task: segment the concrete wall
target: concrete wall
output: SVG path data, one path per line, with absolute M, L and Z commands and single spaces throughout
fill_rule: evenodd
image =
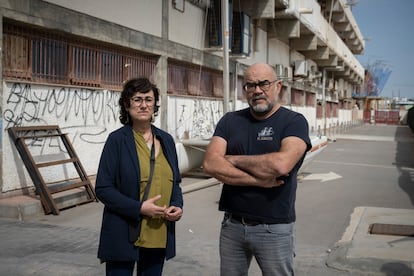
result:
M 4 129 L 16 126 L 59 125 L 63 133 L 68 133 L 69 138 L 79 157 L 88 175 L 96 174 L 100 156 L 105 140 L 110 132 L 120 127 L 118 105 L 120 93 L 107 90 L 29 84 L 6 82 L 3 88 L 3 125 Z M 199 138 L 203 139 L 210 138 L 214 131 L 214 127 L 223 114 L 223 106 L 222 101 L 205 99 L 169 96 L 167 100 L 167 117 L 168 132 L 177 140 Z M 6 130 L 2 135 L 4 154 L 2 155 L 3 169 L 9 173 L 2 175 L 2 193 L 34 186 L 18 152 L 12 142 Z M 58 157 L 65 157 L 66 150 L 62 147 L 46 147 L 47 143 L 57 143 L 57 140 L 43 139 L 27 140 L 29 150 L 36 160 Z M 58 179 L 73 178 L 78 176 L 72 165 L 46 168 L 42 171 L 42 175 L 47 177 L 46 182 Z M 158 117 L 154 125 L 160 126 L 160 121 Z
M 68 132 L 68 136 L 88 175 L 96 174 L 101 151 L 109 132 L 121 126 L 119 121 L 118 102 L 120 93 L 106 90 L 97 90 L 82 88 L 51 86 L 6 82 L 3 88 L 3 129 L 6 130 L 10 127 L 19 126 L 58 125 L 64 134 Z M 33 186 L 32 182 L 18 152 L 12 142 L 7 131 L 3 131 L 1 138 L 3 142 L 3 153 L 2 157 L 3 169 L 7 174 L 2 175 L 2 192 Z M 57 139 L 34 139 L 26 140 L 28 147 L 35 159 L 57 156 L 55 157 L 62 159 L 66 152 L 65 147 L 49 147 L 45 143 L 58 143 Z M 73 178 L 78 176 L 72 165 L 58 167 L 56 166 L 42 169 L 42 176 L 47 176 L 46 183 L 57 179 Z
M 291 110 L 298 112 L 304 115 L 308 122 L 309 128 L 310 133 L 315 132 L 318 126 L 317 127 L 316 114 L 316 108 L 307 106 L 291 106 Z
M 189 2 L 185 2 L 184 11 L 185 12 L 181 12 L 169 5 L 168 26 L 168 39 L 174 42 L 198 49 L 205 49 L 206 25 L 205 10 L 193 5 Z
M 292 61 L 290 59 L 290 51 L 289 46 L 282 42 L 276 39 L 270 39 L 269 42 L 269 50 L 270 48 L 269 55 L 268 63 L 274 66 L 277 64 L 281 64 L 285 67 L 291 66 Z
M 186 1 L 184 13 L 172 8 L 172 0 L 124 0 L 120 1 L 102 0 L 69 0 L 0 0 L 0 19 L 7 18 L 44 28 L 48 28 L 121 46 L 159 56 L 159 61 L 154 75 L 161 92 L 161 111 L 154 124 L 172 133 L 176 140 L 190 138 L 205 138 L 212 135 L 216 123 L 223 114 L 223 104 L 221 99 L 210 99 L 187 96 L 172 96 L 167 94 L 167 65 L 170 58 L 217 70 L 222 70 L 222 52 L 204 52 L 205 25 L 204 10 Z M 0 192 L 18 190 L 32 185 L 18 154 L 11 144 L 6 129 L 17 125 L 56 124 L 68 134 L 88 174 L 95 175 L 103 144 L 108 134 L 113 130 L 119 127 L 117 106 L 118 92 L 84 88 L 21 83 L 1 80 L 0 90 L 1 106 L 0 165 L 1 175 Z M 231 83 L 235 84 L 236 70 L 259 61 L 289 66 L 292 60 L 300 58 L 301 54 L 292 51 L 287 44 L 275 39 L 269 40 L 265 28 L 258 26 L 253 28 L 252 53 L 248 59 L 237 59 L 230 62 Z M 307 118 L 311 127 L 321 125 L 316 119 L 316 110 L 309 107 L 294 107 L 297 111 L 303 113 Z M 234 107 L 238 109 L 248 106 L 245 102 L 237 100 Z M 49 173 L 67 175 L 72 172 L 64 171 Z
M 115 23 L 128 28 L 150 34 L 156 36 L 161 37 L 162 33 L 162 0 L 119 0 L 115 1 L 111 0 L 101 0 L 97 1 L 83 0 L 43 0 L 45 1 L 65 8 L 71 10 L 83 13 L 106 21 Z
M 167 131 L 173 135 L 175 139 L 179 140 L 186 139 L 207 139 L 211 137 L 214 131 L 215 126 L 220 118 L 223 116 L 223 102 L 220 100 L 213 100 L 198 98 L 178 97 L 170 96 L 168 99 L 168 127 Z

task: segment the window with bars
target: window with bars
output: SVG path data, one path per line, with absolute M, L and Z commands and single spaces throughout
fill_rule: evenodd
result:
M 3 58 L 2 62 L 3 72 L 3 76 L 6 78 L 14 78 L 26 80 L 30 80 L 31 74 L 30 62 L 29 45 L 29 39 L 23 35 L 19 35 L 20 29 L 14 26 L 10 26 L 8 29 L 4 28 L 4 32 L 9 31 L 3 35 Z
M 117 85 L 122 82 L 124 78 L 127 79 L 123 75 L 123 67 L 125 67 L 122 55 L 118 53 L 115 53 L 111 51 L 103 50 L 101 58 L 102 58 L 101 63 L 101 80 L 104 85 L 107 85 L 112 87 Z
M 303 106 L 304 104 L 304 92 L 300 90 L 297 90 L 292 88 L 291 91 L 291 104 L 294 105 L 299 106 Z
M 326 102 L 325 105 L 325 114 L 326 118 L 338 117 L 338 106 L 336 103 L 332 102 Z M 324 118 L 323 109 L 323 102 L 319 101 L 316 107 L 316 117 L 317 119 Z
M 70 50 L 71 55 L 70 56 L 70 83 L 72 84 L 90 86 L 100 86 L 101 82 L 101 70 L 102 52 L 97 49 L 93 49 L 85 46 L 71 45 Z
M 68 71 L 68 51 L 66 42 L 53 39 L 44 38 L 44 37 L 33 36 L 31 39 L 31 54 L 30 58 L 31 62 L 31 81 L 43 81 L 57 83 L 65 83 Z
M 326 102 L 325 109 L 325 114 L 327 118 L 331 118 L 332 116 L 332 103 L 330 102 Z
M 283 105 L 289 105 L 291 103 L 290 98 L 290 94 L 286 86 L 282 86 L 281 90 L 279 94 L 279 103 Z
M 332 104 L 331 111 L 332 111 L 331 116 L 334 117 L 338 117 L 338 104 L 334 102 L 330 103 Z
M 130 78 L 142 76 L 151 77 L 154 73 L 158 57 L 139 53 L 133 50 L 113 48 L 102 43 L 80 41 L 78 37 L 64 35 L 25 26 L 5 20 L 3 26 L 3 77 L 7 80 L 18 80 L 45 83 L 62 84 L 92 87 L 100 87 L 104 89 L 121 90 L 124 81 Z
M 189 95 L 209 97 L 223 97 L 223 80 L 221 72 L 201 67 L 196 67 L 193 65 L 189 65 L 182 63 L 171 61 L 168 65 L 168 93 L 179 95 Z
M 323 105 L 322 107 L 323 103 L 320 101 L 319 100 L 316 106 L 316 118 L 318 119 L 322 119 L 323 117 Z
M 306 94 L 306 100 L 305 105 L 307 106 L 314 107 L 314 106 L 316 102 L 316 95 L 313 93 L 308 92 L 304 93 Z

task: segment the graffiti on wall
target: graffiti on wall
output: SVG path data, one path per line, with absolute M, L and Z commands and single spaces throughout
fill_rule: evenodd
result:
M 78 138 L 88 143 L 102 143 L 105 141 L 97 137 L 105 138 L 107 135 L 99 135 L 104 133 L 108 130 L 107 125 L 112 126 L 117 123 L 118 115 L 118 102 L 120 93 L 106 90 L 95 90 L 82 88 L 38 86 L 34 87 L 30 84 L 13 83 L 9 84 L 6 102 L 6 108 L 3 114 L 3 125 L 4 129 L 15 126 L 34 125 L 57 124 L 70 133 L 78 132 Z M 88 129 L 94 129 L 89 132 Z
M 222 100 L 214 100 L 198 98 L 169 97 L 168 105 L 168 109 L 175 112 L 169 112 L 168 117 L 168 130 L 177 140 L 190 139 L 207 139 L 211 137 L 214 131 L 216 124 L 223 114 L 223 107 Z
M 3 170 L 8 172 L 7 178 L 3 178 L 1 190 L 5 191 L 17 189 L 32 185 L 30 180 L 18 156 L 7 135 L 7 129 L 15 126 L 58 125 L 62 131 L 67 134 L 79 157 L 88 175 L 96 174 L 100 156 L 104 143 L 109 133 L 121 126 L 119 119 L 119 109 L 118 104 L 120 92 L 82 88 L 47 86 L 19 83 L 6 83 L 4 91 L 2 119 L 2 130 L 3 152 L 3 156 L 14 156 L 14 158 L 3 159 Z M 203 139 L 210 138 L 218 121 L 223 114 L 223 105 L 222 100 L 218 100 L 169 96 L 167 104 L 167 116 L 163 116 L 167 121 L 167 131 L 177 140 L 199 138 Z M 26 141 L 30 147 L 37 147 L 34 151 L 39 153 L 39 159 L 46 153 L 44 149 L 51 140 L 44 139 L 30 142 Z M 66 153 L 64 147 L 57 146 L 58 151 L 52 153 L 57 155 Z
M 15 157 L 3 159 L 3 172 L 9 172 L 3 182 L 2 191 L 17 189 L 23 186 L 31 186 L 31 181 L 26 172 L 21 161 L 8 136 L 7 129 L 11 127 L 49 125 L 58 125 L 62 132 L 67 134 L 79 157 L 88 175 L 96 174 L 102 148 L 109 133 L 120 126 L 118 102 L 120 93 L 112 91 L 81 88 L 46 86 L 21 83 L 7 83 L 4 91 L 2 119 L 2 129 L 3 155 Z M 66 148 L 51 139 L 41 138 L 25 141 L 36 158 L 46 158 L 46 156 L 56 156 L 66 154 Z M 61 172 L 55 168 L 49 168 L 52 170 L 45 175 L 68 174 L 67 168 L 62 168 Z

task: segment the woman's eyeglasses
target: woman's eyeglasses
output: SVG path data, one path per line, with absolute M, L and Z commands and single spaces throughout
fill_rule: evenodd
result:
M 134 96 L 136 97 L 132 97 L 131 100 L 133 102 L 137 105 L 141 105 L 145 102 L 146 105 L 148 106 L 152 106 L 154 103 L 154 98 L 149 96 L 145 97 Z

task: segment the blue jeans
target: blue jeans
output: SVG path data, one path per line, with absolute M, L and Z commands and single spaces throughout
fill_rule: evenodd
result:
M 163 268 L 165 257 L 165 249 L 156 249 L 140 248 L 140 256 L 138 262 L 132 261 L 106 261 L 106 276 L 132 276 L 134 271 L 135 263 L 137 263 L 137 276 L 161 276 Z
M 229 218 L 225 217 L 222 223 L 220 238 L 220 261 L 221 259 L 220 270 L 222 276 L 246 276 L 253 256 L 254 256 L 262 272 L 262 276 L 287 275 L 294 275 L 293 265 L 294 249 L 294 223 L 284 224 L 260 224 L 253 226 L 245 225 L 239 222 L 234 222 Z

